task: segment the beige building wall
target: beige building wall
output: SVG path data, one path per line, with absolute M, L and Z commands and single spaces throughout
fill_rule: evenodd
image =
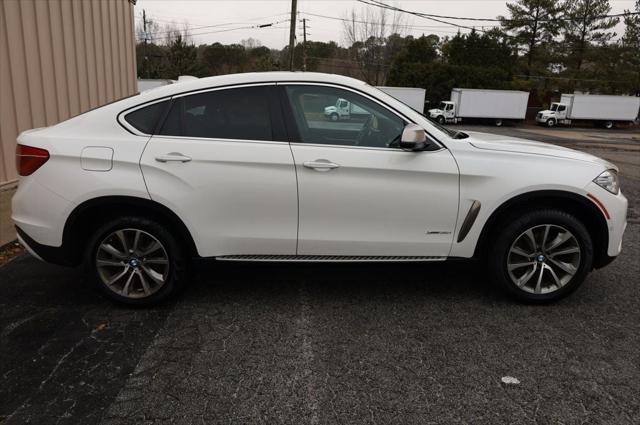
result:
M 0 191 L 6 191 L 18 177 L 15 167 L 15 138 L 23 130 L 51 125 L 101 105 L 136 93 L 135 39 L 133 10 L 135 1 L 125 0 L 0 0 Z M 6 230 L 10 220 L 6 216 L 8 196 L 2 196 L 0 208 L 0 246 L 9 237 Z

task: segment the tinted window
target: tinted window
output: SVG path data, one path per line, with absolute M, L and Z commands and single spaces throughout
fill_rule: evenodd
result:
M 153 134 L 154 131 L 159 118 L 169 103 L 169 101 L 165 101 L 163 102 L 156 103 L 149 106 L 138 109 L 125 115 L 125 120 L 136 129 L 146 134 Z
M 558 108 L 558 111 L 564 111 L 566 110 L 566 106 L 562 105 L 561 104 Z
M 269 103 L 269 99 L 266 87 L 250 87 L 244 88 L 220 90 L 176 98 L 159 134 L 163 135 L 193 137 L 256 140 L 273 140 Z
M 309 143 L 354 146 L 381 147 L 396 147 L 405 124 L 403 120 L 384 107 L 356 93 L 341 89 L 329 87 L 317 86 L 292 85 L 285 87 L 302 143 Z M 344 99 L 345 104 L 350 101 L 350 107 L 345 111 L 340 111 L 343 115 L 337 113 L 335 105 L 340 104 L 337 99 Z

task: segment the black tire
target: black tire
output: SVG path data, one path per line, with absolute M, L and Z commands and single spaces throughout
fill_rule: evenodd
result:
M 156 221 L 141 217 L 133 216 L 124 216 L 119 218 L 115 218 L 96 229 L 90 237 L 85 254 L 84 262 L 85 270 L 90 281 L 108 298 L 119 303 L 143 306 L 156 304 L 170 298 L 183 289 L 190 277 L 190 266 L 186 251 L 182 244 L 174 237 L 169 229 Z M 161 244 L 162 252 L 167 257 L 166 274 L 163 285 L 158 285 L 158 289 L 149 295 L 140 295 L 134 298 L 117 293 L 104 283 L 97 265 L 98 250 L 101 244 L 116 231 L 125 229 L 138 230 L 144 234 L 156 239 Z M 127 259 L 122 262 L 127 263 Z
M 436 120 L 440 125 L 445 124 L 445 120 L 444 116 L 438 116 Z
M 501 119 L 496 119 L 494 122 L 494 123 L 496 127 L 500 127 L 503 126 L 503 120 Z
M 610 121 L 605 121 L 602 123 L 602 127 L 606 129 L 613 129 L 614 127 L 614 122 L 609 120 Z
M 336 113 L 332 113 L 330 116 L 330 120 L 334 122 L 340 121 L 339 120 L 339 115 Z
M 546 126 L 552 128 L 550 127 L 554 127 L 556 125 L 556 121 L 552 118 L 551 118 L 546 121 Z
M 545 209 L 512 216 L 507 222 L 501 224 L 500 228 L 492 238 L 493 245 L 489 252 L 488 263 L 490 273 L 493 281 L 511 296 L 520 301 L 528 303 L 539 304 L 552 302 L 563 298 L 575 291 L 584 281 L 588 273 L 592 270 L 593 260 L 593 244 L 590 236 L 584 224 L 575 217 L 565 212 L 551 209 Z M 515 241 L 529 229 L 546 225 L 551 225 L 568 230 L 574 237 L 580 249 L 579 256 L 579 264 L 574 275 L 561 288 L 545 293 L 532 293 L 518 287 L 510 275 L 508 268 L 509 253 Z M 534 275 L 538 275 L 537 271 Z

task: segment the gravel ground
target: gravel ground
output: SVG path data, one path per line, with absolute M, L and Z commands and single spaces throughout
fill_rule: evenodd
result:
M 583 287 L 566 300 L 550 306 L 527 306 L 514 303 L 487 284 L 476 264 L 455 262 L 435 265 L 269 265 L 229 264 L 200 267 L 193 285 L 177 301 L 152 309 L 125 309 L 105 301 L 83 282 L 81 271 L 41 263 L 25 254 L 0 268 L 0 422 L 8 424 L 37 423 L 127 424 L 132 423 L 281 423 L 302 424 L 376 423 L 573 424 L 640 424 L 640 316 L 638 280 L 640 273 L 640 160 L 638 132 L 474 126 L 465 128 L 537 139 L 593 152 L 621 165 L 623 190 L 631 203 L 622 256 L 605 269 L 593 272 Z

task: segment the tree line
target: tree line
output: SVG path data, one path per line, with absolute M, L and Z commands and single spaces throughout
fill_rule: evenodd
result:
M 352 12 L 342 20 L 345 43 L 311 41 L 297 43 L 293 52 L 295 69 L 342 74 L 355 77 L 374 85 L 425 87 L 428 99 L 434 102 L 448 98 L 451 88 L 457 87 L 528 90 L 532 104 L 543 105 L 560 92 L 580 91 L 592 93 L 640 95 L 640 0 L 636 0 L 634 10 L 628 11 L 621 17 L 611 17 L 609 0 L 516 0 L 507 4 L 508 15 L 496 17 L 499 25 L 488 30 L 481 28 L 444 37 L 429 33 L 418 37 L 403 34 L 407 25 L 401 14 L 385 9 L 369 8 Z M 138 78 L 175 79 L 180 75 L 206 76 L 233 73 L 287 69 L 290 48 L 270 49 L 251 37 L 238 44 L 223 45 L 219 43 L 196 45 L 192 42 L 188 28 L 178 28 L 174 25 L 163 27 L 151 20 L 147 22 L 147 31 L 138 30 L 137 60 Z M 619 36 L 613 30 L 622 19 L 625 32 Z

